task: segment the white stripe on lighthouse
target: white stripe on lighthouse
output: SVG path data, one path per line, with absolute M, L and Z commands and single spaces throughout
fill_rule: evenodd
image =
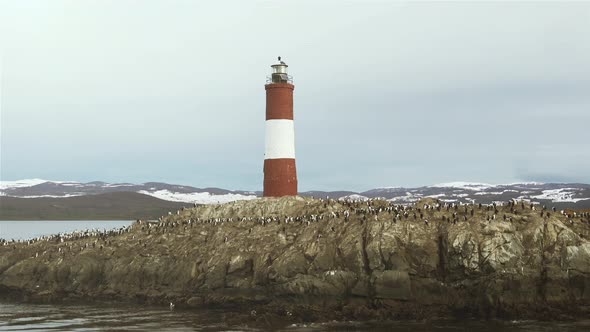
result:
M 295 158 L 294 129 L 294 120 L 279 119 L 281 120 L 272 119 L 274 120 L 266 120 L 265 154 L 265 159 Z

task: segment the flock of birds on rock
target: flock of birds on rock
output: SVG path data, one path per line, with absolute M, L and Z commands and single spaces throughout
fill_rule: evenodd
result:
M 405 205 L 395 204 L 382 199 L 372 199 L 364 201 L 352 200 L 336 200 L 327 198 L 318 200 L 318 208 L 324 207 L 324 212 L 315 214 L 311 213 L 302 215 L 222 217 L 208 218 L 189 218 L 185 215 L 199 213 L 196 209 L 182 209 L 164 216 L 153 222 L 140 220 L 129 226 L 111 230 L 89 230 L 43 236 L 28 240 L 10 240 L 0 239 L 0 247 L 11 247 L 15 249 L 21 246 L 29 246 L 41 242 L 56 244 L 57 254 L 79 253 L 89 248 L 101 250 L 112 245 L 112 238 L 129 233 L 135 227 L 148 235 L 185 231 L 196 226 L 205 224 L 214 226 L 231 223 L 246 223 L 263 226 L 274 223 L 308 225 L 326 220 L 341 219 L 345 222 L 358 222 L 362 224 L 374 220 L 388 220 L 393 223 L 408 221 L 422 222 L 426 225 L 436 221 L 455 224 L 461 221 L 467 222 L 480 220 L 488 222 L 496 220 L 512 223 L 518 215 L 535 214 L 547 220 L 553 215 L 563 216 L 571 225 L 576 221 L 590 224 L 590 212 L 558 211 L 554 207 L 549 209 L 545 206 L 522 201 L 499 202 L 490 204 L 470 204 L 442 202 L 438 200 L 427 203 L 421 202 Z M 47 250 L 39 252 L 35 251 L 34 257 L 47 254 Z M 146 243 L 138 236 L 139 244 L 145 247 Z M 248 228 L 248 234 L 252 233 L 253 228 Z M 133 234 L 130 239 L 135 240 L 137 236 Z M 313 201 L 307 203 L 308 207 Z M 223 242 L 227 242 L 226 236 Z
M 475 216 L 476 211 L 484 211 L 486 221 L 496 220 L 503 211 L 502 217 L 503 221 L 512 221 L 514 216 L 532 211 L 539 211 L 540 217 L 551 218 L 551 211 L 566 217 L 571 224 L 576 219 L 589 222 L 585 219 L 590 218 L 590 212 L 568 212 L 564 210 L 559 211 L 554 207 L 549 212 L 546 206 L 539 206 L 538 204 L 512 201 L 487 204 L 472 204 L 436 202 L 431 204 L 423 203 L 418 203 L 403 205 L 395 204 L 382 199 L 372 199 L 365 201 L 350 200 L 338 201 L 343 207 L 343 209 L 314 214 L 307 214 L 296 216 L 285 215 L 281 216 L 235 217 L 195 218 L 181 219 L 172 217 L 173 221 L 169 221 L 164 217 L 160 217 L 159 222 L 155 227 L 175 227 L 183 225 L 206 224 L 218 225 L 224 223 L 241 222 L 253 222 L 262 226 L 272 223 L 297 223 L 309 225 L 314 222 L 326 220 L 343 218 L 346 223 L 355 215 L 359 217 L 361 223 L 366 222 L 372 215 L 374 220 L 378 220 L 384 214 L 388 214 L 392 222 L 408 219 L 416 221 L 421 220 L 426 224 L 430 223 L 427 218 L 433 212 L 448 212 L 451 216 L 441 215 L 442 221 L 456 223 L 461 220 L 467 221 Z M 320 200 L 326 208 L 337 201 L 330 199 Z M 176 215 L 180 216 L 185 209 L 177 210 Z M 174 215 L 170 212 L 169 217 Z
M 96 229 L 81 231 L 75 231 L 67 233 L 61 233 L 37 237 L 27 240 L 10 240 L 0 239 L 0 246 L 10 246 L 16 250 L 18 245 L 26 246 L 30 246 L 37 243 L 43 243 L 54 244 L 58 245 L 57 252 L 64 255 L 67 252 L 81 252 L 88 248 L 97 248 L 102 250 L 106 246 L 110 246 L 112 237 L 130 232 L 132 225 L 129 226 L 110 230 L 103 229 L 103 230 Z M 88 240 L 81 244 L 76 243 L 81 240 Z M 37 257 L 40 255 L 37 251 L 34 256 Z M 41 252 L 42 256 L 47 252 Z

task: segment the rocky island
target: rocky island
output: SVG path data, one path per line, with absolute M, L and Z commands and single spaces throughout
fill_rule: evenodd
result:
M 590 316 L 590 218 L 588 213 L 561 211 L 525 202 L 509 202 L 486 205 L 445 203 L 429 197 L 411 205 L 398 205 L 378 199 L 360 202 L 292 197 L 261 199 L 195 207 L 172 212 L 156 221 L 138 221 L 125 229 L 54 235 L 26 242 L 4 241 L 0 242 L 0 299 L 15 301 L 51 302 L 64 301 L 126 301 L 167 306 L 172 302 L 177 310 L 211 306 L 230 307 L 240 313 L 235 319 L 299 321 L 316 321 L 354 319 L 419 319 L 457 317 L 500 318 L 571 319 Z

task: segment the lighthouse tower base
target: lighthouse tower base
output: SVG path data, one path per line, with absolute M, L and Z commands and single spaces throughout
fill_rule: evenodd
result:
M 287 158 L 282 159 L 266 159 L 264 162 L 264 186 L 263 197 L 272 197 L 293 196 L 297 195 L 297 180 L 295 159 Z

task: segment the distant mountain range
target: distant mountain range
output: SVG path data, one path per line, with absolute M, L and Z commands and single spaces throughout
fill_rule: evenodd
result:
M 97 181 L 85 183 L 70 181 L 53 181 L 38 179 L 26 179 L 28 180 L 8 181 L 0 181 L 0 196 L 7 196 L 25 198 L 39 198 L 43 197 L 62 198 L 88 195 L 112 193 L 117 192 L 134 192 L 155 197 L 167 201 L 203 204 L 221 203 L 238 200 L 249 199 L 253 199 L 261 195 L 261 192 L 241 191 L 234 191 L 217 188 L 198 188 L 187 186 L 155 182 L 149 182 L 141 184 L 123 183 L 109 183 Z
M 372 189 L 364 192 L 342 191 L 313 191 L 301 192 L 300 195 L 321 198 L 331 197 L 335 199 L 344 198 L 365 200 L 365 199 L 381 197 L 400 204 L 414 202 L 425 197 L 433 197 L 444 201 L 463 202 L 490 203 L 496 201 L 507 201 L 512 199 L 532 201 L 561 208 L 590 209 L 590 184 L 572 183 L 520 183 L 492 185 L 483 183 L 455 182 L 414 188 L 393 187 Z M 261 192 L 229 190 L 218 188 L 199 188 L 188 186 L 155 182 L 150 182 L 141 184 L 123 183 L 109 183 L 96 181 L 85 183 L 70 181 L 53 181 L 37 179 L 15 181 L 0 181 L 0 196 L 6 196 L 22 198 L 62 198 L 121 192 L 133 192 L 158 198 L 165 201 L 203 204 L 222 203 L 236 200 L 253 199 L 261 196 Z

